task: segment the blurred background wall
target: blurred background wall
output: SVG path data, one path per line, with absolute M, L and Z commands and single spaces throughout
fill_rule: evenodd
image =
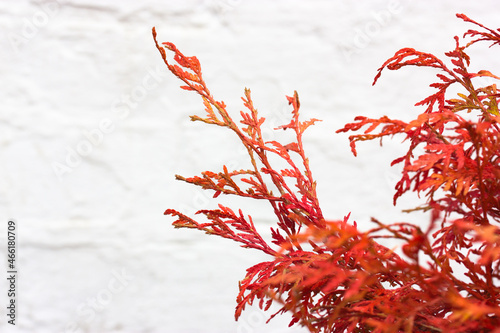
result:
M 454 16 L 461 12 L 490 27 L 498 28 L 499 5 L 494 1 L 411 1 L 407 0 L 261 1 L 237 0 L 130 1 L 64 0 L 40 1 L 11 0 L 0 2 L 1 49 L 0 56 L 0 222 L 1 266 L 6 273 L 6 239 L 7 221 L 14 218 L 18 227 L 18 310 L 16 327 L 7 326 L 6 304 L 0 305 L 0 332 L 176 332 L 180 333 L 305 332 L 298 327 L 286 328 L 290 317 L 284 315 L 264 324 L 270 314 L 251 306 L 236 323 L 233 316 L 239 280 L 244 277 L 246 268 L 267 258 L 254 251 L 242 249 L 232 242 L 189 230 L 173 230 L 173 218 L 162 215 L 166 208 L 176 208 L 186 213 L 217 206 L 210 194 L 174 179 L 175 174 L 190 176 L 205 170 L 220 171 L 223 164 L 239 169 L 249 165 L 234 136 L 220 129 L 189 121 L 188 115 L 204 113 L 200 98 L 178 88 L 180 81 L 168 73 L 153 42 L 150 29 L 156 25 L 159 41 L 173 41 L 185 55 L 196 55 L 201 61 L 204 77 L 216 98 L 225 101 L 230 111 L 238 118 L 244 86 L 251 89 L 255 105 L 268 120 L 264 125 L 268 138 L 276 138 L 271 129 L 287 122 L 290 111 L 284 96 L 299 91 L 302 117 L 324 119 L 305 133 L 305 144 L 326 218 L 339 220 L 348 213 L 363 228 L 368 228 L 371 215 L 385 222 L 405 221 L 427 223 L 426 215 L 403 215 L 400 210 L 418 205 L 418 197 L 404 197 L 396 208 L 392 204 L 393 187 L 398 179 L 398 169 L 388 164 L 407 147 L 399 138 L 384 142 L 384 149 L 374 142 L 359 145 L 357 159 L 350 153 L 347 135 L 334 133 L 357 115 L 376 117 L 384 115 L 408 119 L 418 112 L 413 105 L 428 95 L 435 72 L 411 67 L 397 72 L 385 72 L 376 87 L 371 85 L 378 67 L 399 48 L 411 47 L 440 56 L 455 47 L 453 37 L 472 27 Z M 222 202 L 251 214 L 264 234 L 275 222 L 268 206 L 223 197 Z M 497 51 L 481 44 L 472 54 L 472 68 L 500 72 Z M 7 280 L 0 278 L 0 300 L 6 300 Z

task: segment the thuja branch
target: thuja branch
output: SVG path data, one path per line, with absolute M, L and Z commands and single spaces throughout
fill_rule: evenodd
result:
M 500 31 L 487 28 L 459 13 L 460 18 L 479 27 L 480 31 L 468 30 L 464 36 L 474 38 L 464 47 L 457 36 L 454 50 L 445 53 L 452 66 L 432 54 L 409 48 L 400 49 L 378 69 L 374 82 L 378 81 L 384 69 L 397 70 L 407 66 L 430 67 L 438 70 L 436 83 L 430 84 L 438 91 L 416 104 L 426 109 L 409 122 L 384 117 L 376 119 L 359 116 L 336 132 L 357 132 L 349 137 L 352 152 L 356 156 L 356 143 L 400 135 L 410 144 L 407 153 L 393 160 L 391 165 L 403 163 L 402 177 L 395 186 L 394 202 L 407 191 L 425 193 L 425 204 L 407 212 L 419 210 L 431 213 L 430 223 L 425 227 L 404 222 L 385 223 L 373 218 L 376 227 L 361 232 L 355 222 L 349 222 L 349 213 L 341 220 L 325 220 L 320 208 L 313 177 L 303 144 L 303 132 L 318 120 L 299 121 L 300 104 L 297 92 L 287 98 L 292 108 L 291 121 L 275 130 L 292 130 L 296 136 L 292 142 L 265 141 L 261 133 L 265 118 L 259 116 L 248 89 L 244 90 L 243 104 L 247 111 L 240 111 L 241 119 L 238 123 L 233 120 L 224 103 L 214 99 L 202 77 L 201 65 L 196 57 L 186 57 L 171 43 L 159 44 L 153 27 L 155 43 L 168 69 L 184 83 L 180 88 L 200 94 L 206 112 L 205 117 L 191 116 L 191 120 L 227 128 L 234 133 L 247 150 L 251 165 L 250 169 L 228 170 L 225 165 L 220 172 L 205 171 L 194 177 L 175 176 L 180 180 L 214 191 L 214 199 L 223 194 L 268 201 L 275 213 L 276 227 L 271 229 L 273 247 L 269 245 L 256 229 L 251 216 L 221 205 L 216 209 L 197 211 L 209 221 L 202 223 L 170 208 L 164 213 L 177 217 L 174 227 L 193 228 L 238 242 L 243 247 L 257 249 L 271 256 L 271 260 L 251 266 L 239 286 L 235 316 L 237 320 L 246 305 L 258 300 L 260 308 L 268 310 L 273 302 L 282 307 L 270 317 L 286 312 L 292 313 L 291 325 L 299 323 L 314 333 L 376 332 L 489 332 L 500 326 L 500 174 L 500 114 L 498 108 L 500 97 L 495 84 L 479 88 L 472 83 L 475 77 L 500 78 L 485 69 L 472 74 L 468 69 L 470 62 L 466 49 L 482 40 L 500 45 Z M 447 98 L 448 88 L 453 85 L 461 86 L 467 92 L 455 98 Z M 270 156 L 286 161 L 286 169 L 274 169 Z M 402 246 L 390 249 L 378 242 L 388 239 L 397 240 Z M 167 51 L 174 53 L 172 65 L 167 58 Z M 455 271 L 458 267 L 466 274 L 462 278 Z M 466 117 L 459 115 L 464 111 L 471 114 Z
M 278 128 L 285 130 L 290 128 L 294 130 L 296 135 L 296 141 L 286 145 L 273 141 L 265 142 L 262 135 L 261 127 L 266 119 L 259 116 L 257 111 L 252 102 L 250 90 L 246 89 L 242 100 L 249 113 L 241 111 L 242 123 L 245 127 L 240 128 L 228 113 L 225 104 L 214 99 L 203 79 L 200 65 L 197 57 L 188 57 L 183 54 L 171 43 L 159 44 L 156 38 L 156 32 L 153 27 L 153 35 L 156 46 L 169 70 L 186 84 L 182 88 L 186 90 L 194 91 L 202 97 L 207 117 L 191 116 L 191 120 L 203 122 L 228 128 L 236 134 L 248 153 L 253 170 L 228 171 L 224 165 L 224 172 L 204 172 L 201 177 L 187 177 L 177 176 L 178 179 L 215 191 L 214 198 L 221 194 L 235 195 L 257 199 L 267 200 L 272 207 L 278 220 L 278 225 L 287 238 L 280 237 L 278 229 L 273 231 L 274 244 L 280 245 L 284 242 L 292 242 L 292 236 L 298 232 L 303 224 L 321 224 L 323 219 L 316 195 L 316 186 L 303 149 L 302 136 L 305 129 L 318 120 L 312 119 L 301 123 L 298 118 L 300 105 L 297 93 L 287 99 L 293 108 L 292 112 L 293 116 L 290 123 Z M 269 161 L 268 154 L 274 154 L 286 161 L 292 169 L 275 170 Z M 305 172 L 304 176 L 289 154 L 297 153 L 302 161 Z M 270 177 L 272 183 L 280 194 L 275 195 L 268 188 L 265 176 Z M 294 178 L 298 193 L 289 187 L 284 178 Z M 174 52 L 173 60 L 178 64 L 171 64 L 167 58 L 166 50 Z M 213 216 L 206 212 L 201 212 L 210 220 Z M 246 189 L 239 187 L 238 182 L 248 185 Z M 207 226 L 199 224 L 199 229 L 206 230 Z M 176 214 L 175 211 L 169 210 L 168 214 Z M 297 248 L 301 249 L 300 244 L 294 243 Z M 193 226 L 192 221 L 188 221 L 189 227 Z M 184 226 L 180 221 L 176 226 Z M 177 214 L 186 223 L 185 218 Z

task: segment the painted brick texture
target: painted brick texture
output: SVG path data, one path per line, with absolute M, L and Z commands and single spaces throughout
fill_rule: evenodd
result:
M 453 35 L 460 35 L 470 27 L 454 16 L 461 12 L 488 26 L 496 27 L 499 7 L 495 1 L 453 1 L 365 0 L 259 1 L 239 0 L 135 1 L 57 0 L 37 1 L 14 0 L 0 2 L 1 45 L 0 80 L 0 217 L 1 253 L 5 253 L 5 226 L 9 218 L 18 224 L 18 314 L 15 328 L 7 324 L 5 304 L 0 304 L 0 332 L 97 332 L 252 333 L 305 332 L 299 327 L 287 328 L 289 317 L 282 316 L 265 325 L 268 315 L 252 307 L 235 323 L 233 315 L 239 279 L 243 278 L 247 267 L 267 258 L 226 241 L 188 230 L 173 230 L 171 218 L 163 216 L 164 209 L 175 208 L 187 213 L 215 205 L 209 194 L 174 179 L 174 174 L 192 176 L 204 170 L 220 170 L 223 164 L 243 167 L 248 162 L 231 134 L 190 121 L 188 115 L 204 112 L 199 97 L 178 88 L 180 82 L 168 73 L 152 41 L 151 28 L 156 25 L 159 41 L 173 41 L 184 54 L 199 57 L 206 81 L 216 97 L 223 100 L 236 115 L 243 106 L 240 99 L 246 86 L 251 89 L 256 108 L 269 120 L 269 129 L 285 123 L 290 110 L 284 97 L 297 90 L 302 102 L 302 117 L 324 119 L 305 134 L 305 143 L 326 217 L 337 220 L 352 211 L 351 217 L 361 225 L 373 216 L 388 221 L 403 219 L 416 222 L 426 216 L 405 216 L 400 210 L 416 205 L 417 198 L 405 198 L 397 208 L 392 206 L 393 189 L 398 172 L 388 164 L 405 146 L 397 139 L 386 143 L 383 149 L 372 143 L 359 146 L 357 159 L 350 152 L 347 137 L 334 132 L 357 115 L 410 117 L 414 103 L 427 96 L 434 73 L 409 69 L 386 74 L 375 87 L 370 86 L 378 67 L 397 50 L 407 46 L 440 55 L 453 48 Z M 274 220 L 270 208 L 252 202 L 224 199 L 227 203 L 252 215 L 264 233 Z M 500 65 L 493 51 L 475 57 L 493 70 Z M 0 283 L 1 301 L 8 282 L 2 278 Z M 5 258 L 0 259 L 3 273 L 7 270 Z

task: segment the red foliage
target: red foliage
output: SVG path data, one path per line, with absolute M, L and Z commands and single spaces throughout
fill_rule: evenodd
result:
M 300 104 L 297 93 L 287 98 L 292 108 L 292 120 L 278 129 L 295 131 L 295 141 L 287 144 L 264 140 L 260 129 L 264 121 L 252 104 L 250 90 L 245 89 L 244 105 L 249 111 L 241 112 L 240 125 L 228 114 L 225 104 L 214 99 L 203 80 L 200 65 L 196 57 L 186 57 L 171 43 L 158 44 L 153 30 L 156 45 L 170 71 L 185 83 L 183 89 L 195 91 L 202 97 L 206 113 L 205 117 L 191 116 L 192 120 L 225 127 L 235 133 L 248 152 L 251 168 L 230 171 L 224 166 L 221 172 L 203 172 L 201 176 L 187 178 L 176 176 L 180 180 L 214 191 L 214 198 L 222 194 L 233 195 L 268 201 L 276 214 L 277 228 L 272 229 L 272 244 L 268 244 L 257 231 L 250 217 L 219 204 L 219 209 L 197 211 L 209 220 L 202 224 L 171 208 L 164 213 L 176 217 L 175 227 L 194 228 L 239 242 L 244 247 L 258 249 L 270 255 L 272 259 L 249 268 L 237 296 L 236 319 L 247 305 L 259 300 L 259 307 L 267 310 L 274 301 L 282 306 L 277 313 L 290 312 L 293 318 L 290 324 L 299 323 L 313 332 L 490 332 L 500 327 L 500 141 L 498 101 L 500 97 L 495 84 L 476 88 L 473 78 L 480 77 L 499 78 L 485 70 L 473 73 L 468 70 L 470 60 L 465 49 L 481 40 L 500 45 L 500 30 L 491 30 L 460 14 L 459 18 L 478 26 L 480 30 L 469 30 L 464 35 L 472 40 L 462 47 L 457 36 L 455 49 L 445 54 L 451 61 L 451 68 L 435 56 L 408 48 L 402 49 L 384 63 L 375 78 L 375 84 L 384 69 L 395 70 L 411 65 L 437 68 L 439 81 L 430 85 L 438 91 L 415 105 L 426 107 L 424 111 L 409 123 L 384 117 L 377 119 L 358 117 L 337 132 L 358 131 L 366 127 L 363 133 L 349 136 L 354 155 L 357 142 L 401 134 L 409 143 L 408 152 L 391 163 L 404 163 L 402 176 L 396 186 L 395 201 L 408 190 L 425 195 L 425 204 L 415 209 L 431 212 L 430 222 L 420 226 L 407 223 L 386 224 L 372 218 L 377 227 L 364 232 L 346 218 L 336 221 L 325 220 L 318 203 L 316 187 L 302 144 L 302 136 L 306 128 L 318 120 L 299 121 Z M 381 238 L 398 239 L 402 244 L 401 255 L 379 243 Z M 288 169 L 275 170 L 268 159 L 273 154 L 287 163 Z M 452 84 L 461 86 L 464 92 L 453 99 L 446 99 L 447 90 Z M 167 60 L 165 49 L 173 51 L 177 65 L 170 64 Z M 463 277 L 455 271 L 465 271 Z

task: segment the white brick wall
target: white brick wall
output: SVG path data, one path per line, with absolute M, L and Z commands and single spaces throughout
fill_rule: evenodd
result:
M 196 55 L 202 63 L 205 77 L 216 97 L 224 100 L 235 113 L 241 109 L 240 97 L 245 86 L 252 89 L 254 101 L 261 113 L 277 125 L 288 110 L 284 96 L 299 91 L 303 118 L 315 117 L 325 120 L 308 131 L 306 143 L 326 217 L 337 220 L 352 210 L 352 218 L 362 226 L 372 215 L 389 222 L 399 218 L 417 222 L 422 216 L 403 216 L 399 210 L 416 204 L 414 198 L 402 200 L 400 207 L 392 207 L 392 188 L 397 174 L 388 164 L 403 148 L 397 139 L 380 149 L 375 142 L 359 146 L 359 158 L 350 155 L 347 136 L 333 133 L 356 115 L 411 117 L 412 105 L 425 96 L 434 73 L 412 69 L 385 73 L 377 87 L 370 87 L 377 68 L 399 48 L 409 46 L 440 55 L 454 46 L 452 37 L 472 27 L 456 19 L 454 14 L 460 12 L 497 29 L 498 8 L 496 1 L 420 1 L 399 0 L 271 1 L 228 0 L 140 1 L 55 0 L 40 1 L 13 0 L 0 2 L 1 45 L 0 60 L 0 146 L 0 204 L 2 271 L 6 272 L 5 245 L 6 223 L 10 217 L 18 222 L 18 313 L 16 328 L 6 324 L 5 304 L 0 304 L 0 332 L 220 332 L 304 332 L 299 328 L 287 329 L 289 317 L 276 319 L 265 325 L 266 316 L 257 309 L 249 309 L 237 324 L 233 316 L 238 280 L 244 277 L 245 268 L 267 258 L 239 247 L 234 243 L 188 230 L 173 230 L 171 218 L 163 216 L 165 208 L 179 208 L 190 211 L 213 206 L 215 202 L 198 189 L 174 180 L 175 172 L 189 177 L 207 169 L 218 170 L 223 163 L 238 165 L 246 163 L 227 133 L 188 120 L 188 115 L 203 111 L 199 97 L 179 89 L 179 81 L 166 72 L 151 36 L 151 26 L 156 26 L 160 41 L 173 41 L 187 55 Z M 270 211 L 249 202 L 232 202 L 256 217 L 257 222 L 265 231 L 273 220 Z M 500 67 L 494 50 L 482 49 L 476 58 Z M 6 300 L 6 279 L 0 278 L 0 300 Z

